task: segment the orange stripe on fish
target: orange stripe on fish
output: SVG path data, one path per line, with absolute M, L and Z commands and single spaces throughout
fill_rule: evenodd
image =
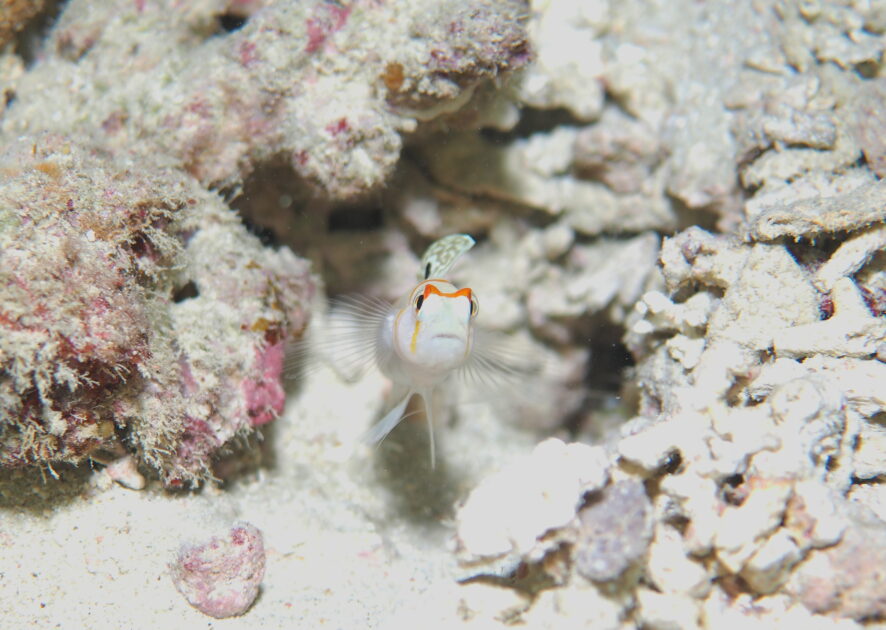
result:
M 432 280 L 424 287 L 423 298 L 425 301 L 431 293 L 438 295 L 442 297 L 453 298 L 465 296 L 471 301 L 472 295 L 472 290 L 469 288 L 465 288 L 452 292 L 447 293 L 441 291 L 434 285 L 430 283 L 435 281 L 446 282 L 445 280 Z
M 421 322 L 420 320 L 416 319 L 413 332 L 410 343 L 410 350 L 412 354 L 415 354 Z

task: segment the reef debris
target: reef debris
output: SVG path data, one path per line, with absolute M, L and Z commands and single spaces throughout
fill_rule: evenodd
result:
M 225 536 L 214 536 L 208 541 L 198 544 L 186 544 L 181 547 L 174 562 L 170 566 L 171 577 L 176 588 L 194 608 L 209 616 L 220 619 L 241 615 L 247 612 L 257 597 L 264 577 L 266 559 L 262 532 L 251 523 L 236 523 Z
M 0 187 L 0 466 L 78 463 L 102 449 L 112 451 L 121 443 L 131 449 L 169 485 L 193 484 L 212 477 L 212 459 L 234 436 L 247 434 L 282 411 L 283 343 L 304 329 L 313 283 L 307 265 L 286 249 L 268 250 L 249 234 L 216 194 L 203 189 L 191 176 L 132 154 L 108 157 L 64 137 L 49 134 L 8 145 L 0 158 L 5 175 Z

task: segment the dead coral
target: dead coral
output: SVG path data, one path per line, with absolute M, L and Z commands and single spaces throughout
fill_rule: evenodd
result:
M 285 403 L 281 382 L 285 341 L 304 328 L 312 284 L 305 264 L 285 249 L 265 250 L 205 185 L 237 185 L 259 162 L 284 155 L 301 177 L 334 198 L 354 196 L 380 186 L 398 161 L 402 132 L 415 129 L 415 117 L 427 119 L 461 106 L 481 83 L 521 66 L 529 57 L 517 1 L 450 6 L 358 2 L 350 4 L 269 2 L 241 6 L 243 28 L 220 34 L 218 20 L 230 3 L 211 0 L 199 3 L 68 2 L 28 73 L 3 73 L 16 92 L 2 119 L 2 136 L 9 147 L 0 218 L 4 242 L 0 355 L 3 418 L 0 459 L 4 465 L 74 463 L 122 439 L 170 485 L 192 484 L 212 477 L 212 458 L 231 441 L 274 419 Z M 385 93 L 398 80 L 381 78 L 384 68 L 403 67 L 396 108 Z M 376 44 L 386 40 L 387 57 Z
M 784 201 L 764 202 L 761 198 L 755 206 L 749 236 L 757 241 L 770 241 L 786 236 L 794 238 L 813 238 L 822 234 L 858 230 L 886 220 L 886 182 L 874 181 L 855 182 L 850 179 L 848 190 L 846 181 L 835 182 L 826 189 L 810 186 L 799 195 Z M 798 182 L 794 188 L 800 188 L 804 182 Z
M 848 519 L 848 525 L 839 543 L 835 545 L 812 553 L 791 578 L 786 590 L 814 612 L 826 613 L 839 617 L 862 619 L 878 618 L 886 615 L 886 581 L 882 570 L 886 557 L 886 523 L 864 506 L 843 501 L 840 512 Z
M 3 417 L 0 460 L 4 466 L 80 461 L 100 447 L 111 447 L 122 437 L 169 483 L 195 482 L 210 477 L 212 456 L 231 438 L 265 422 L 282 410 L 282 343 L 306 325 L 304 306 L 312 287 L 306 267 L 287 250 L 265 251 L 216 197 L 179 172 L 129 156 L 112 160 L 57 137 L 43 135 L 38 142 L 22 142 L 9 147 L 1 159 L 6 176 L 0 188 L 0 288 L 0 327 L 0 403 Z M 176 290 L 191 283 L 196 296 L 176 301 Z
M 252 13 L 242 28 L 224 36 L 211 37 L 216 14 L 223 8 L 214 2 L 164 5 L 112 2 L 101 5 L 77 1 L 69 3 L 46 43 L 46 54 L 17 86 L 18 101 L 2 123 L 7 135 L 23 134 L 37 125 L 63 132 L 73 127 L 88 130 L 109 147 L 122 148 L 135 145 L 144 156 L 163 153 L 207 185 L 232 185 L 243 181 L 257 163 L 283 155 L 301 177 L 329 197 L 345 199 L 382 186 L 396 164 L 402 144 L 400 133 L 416 128 L 415 116 L 426 119 L 462 106 L 479 83 L 521 66 L 528 58 L 525 34 L 517 19 L 523 3 L 477 1 L 465 7 L 431 2 L 376 3 L 276 2 Z M 399 113 L 387 103 L 391 86 L 408 109 Z M 60 107 L 60 94 L 70 94 Z
M 574 557 L 578 573 L 589 580 L 598 581 L 608 581 L 616 579 L 633 563 L 639 560 L 645 553 L 652 537 L 652 506 L 642 483 L 634 480 L 625 480 L 614 483 L 601 491 L 600 496 L 578 512 L 579 532 Z
M 662 272 L 670 295 L 653 292 L 643 295 L 627 338 L 638 357 L 642 391 L 641 409 L 655 419 L 637 418 L 616 448 L 625 463 L 660 481 L 662 517 L 684 521 L 681 546 L 692 557 L 714 555 L 719 573 L 741 577 L 743 586 L 758 594 L 789 593 L 812 611 L 859 619 L 883 614 L 878 579 L 866 565 L 855 570 L 844 563 L 842 554 L 852 555 L 858 536 L 880 536 L 884 523 L 872 517 L 852 517 L 856 510 L 843 497 L 859 479 L 877 479 L 883 469 L 872 455 L 882 447 L 877 419 L 886 407 L 881 393 L 882 364 L 874 358 L 886 334 L 874 301 L 852 276 L 877 279 L 876 247 L 879 226 L 871 227 L 836 250 L 815 274 L 779 244 L 747 243 L 692 228 L 664 242 L 661 254 Z M 873 217 L 864 215 L 865 208 L 879 213 L 879 205 L 859 196 L 859 216 L 839 211 L 839 201 L 815 197 L 807 206 L 819 215 L 811 234 L 865 226 Z M 692 563 L 683 568 L 696 597 L 701 596 L 704 571 Z M 784 215 L 800 233 L 811 225 L 795 207 Z M 833 302 L 828 312 L 820 311 L 821 295 L 814 282 L 825 282 Z M 677 454 L 681 465 L 675 473 L 661 478 L 662 471 Z M 664 570 L 654 546 L 649 565 Z M 714 606 L 718 596 L 715 589 L 705 606 Z M 841 579 L 827 581 L 823 575 L 841 575 Z M 697 343 L 694 358 L 688 352 Z
M 94 449 L 115 438 L 116 415 L 113 403 L 118 396 L 132 396 L 142 376 L 156 370 L 157 352 L 152 348 L 150 290 L 153 279 L 142 272 L 173 264 L 179 247 L 163 230 L 186 204 L 184 186 L 158 173 L 132 175 L 127 181 L 117 181 L 101 161 L 78 154 L 74 148 L 56 139 L 46 139 L 38 145 L 14 146 L 2 157 L 7 174 L 0 189 L 2 306 L 2 367 L 3 465 L 59 461 L 80 461 Z M 167 191 L 164 196 L 155 195 L 154 189 Z
M 559 440 L 550 439 L 539 444 L 531 454 L 487 479 L 472 492 L 458 513 L 457 553 L 464 577 L 483 575 L 507 576 L 513 574 L 520 562 L 539 563 L 558 546 L 560 541 L 553 533 L 567 527 L 574 519 L 585 494 L 603 487 L 608 478 L 607 463 L 601 449 L 579 444 L 565 444 Z
M 176 588 L 188 601 L 191 605 L 205 614 L 215 618 L 226 618 L 244 614 L 250 607 L 258 594 L 265 570 L 265 551 L 262 533 L 254 525 L 247 523 L 238 523 L 224 536 L 214 537 L 208 541 L 197 545 L 183 545 L 175 561 L 170 567 L 171 576 Z

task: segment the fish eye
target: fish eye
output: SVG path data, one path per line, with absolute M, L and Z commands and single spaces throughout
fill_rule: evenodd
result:
M 474 317 L 478 314 L 479 310 L 479 302 L 475 295 L 472 292 L 471 297 L 471 306 L 470 317 Z
M 415 307 L 416 311 L 420 310 L 422 306 L 424 301 L 424 297 L 423 293 L 419 293 L 415 300 Z

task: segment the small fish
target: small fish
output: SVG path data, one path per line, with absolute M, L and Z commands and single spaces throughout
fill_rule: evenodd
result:
M 457 260 L 476 243 L 469 235 L 457 234 L 442 238 L 431 245 L 422 258 L 418 284 L 395 304 L 373 298 L 350 296 L 336 300 L 326 340 L 320 341 L 333 361 L 350 363 L 356 367 L 374 365 L 393 382 L 396 404 L 364 436 L 365 443 L 378 444 L 399 424 L 412 397 L 417 394 L 423 399 L 429 434 L 431 468 L 435 466 L 434 419 L 431 398 L 434 392 L 455 373 L 486 383 L 517 373 L 499 337 L 476 328 L 476 318 L 480 308 L 478 298 L 469 287 L 460 288 L 444 278 Z

